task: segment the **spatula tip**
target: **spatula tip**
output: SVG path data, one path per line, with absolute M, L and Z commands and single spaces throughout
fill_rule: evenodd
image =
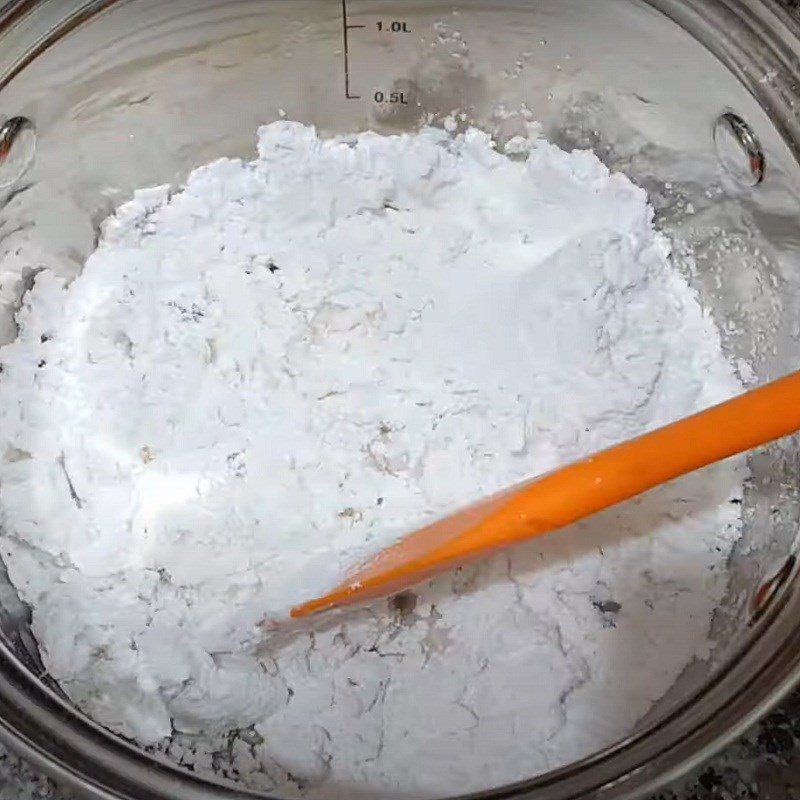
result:
M 324 598 L 317 598 L 317 599 L 301 604 L 292 608 L 290 612 L 290 618 L 297 619 L 308 617 L 318 613 L 333 606 L 324 602 Z
M 345 603 L 348 598 L 360 588 L 360 584 L 356 583 L 340 587 L 325 595 L 306 602 L 292 608 L 290 612 L 290 618 L 297 619 L 308 617 L 336 607 Z

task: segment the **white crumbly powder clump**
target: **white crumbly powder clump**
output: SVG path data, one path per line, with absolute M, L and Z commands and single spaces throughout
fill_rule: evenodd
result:
M 430 128 L 413 135 L 320 139 L 312 128 L 282 121 L 260 129 L 256 161 L 221 160 L 193 171 L 184 190 L 143 189 L 103 224 L 101 242 L 73 282 L 39 272 L 18 316 L 19 338 L 3 349 L 0 405 L 2 553 L 17 589 L 33 610 L 33 626 L 47 668 L 73 700 L 101 723 L 147 744 L 177 731 L 210 733 L 254 725 L 236 763 L 239 777 L 254 786 L 330 798 L 364 790 L 410 796 L 480 790 L 561 765 L 624 736 L 693 659 L 710 655 L 709 621 L 726 588 L 725 561 L 740 531 L 739 504 L 746 467 L 737 459 L 706 469 L 575 527 L 439 579 L 388 607 L 385 601 L 303 629 L 270 625 L 294 605 L 335 585 L 355 562 L 414 527 L 507 485 L 729 397 L 740 389 L 710 317 L 670 262 L 644 192 L 588 152 L 566 153 L 540 139 L 506 157 L 477 129 L 456 135 Z

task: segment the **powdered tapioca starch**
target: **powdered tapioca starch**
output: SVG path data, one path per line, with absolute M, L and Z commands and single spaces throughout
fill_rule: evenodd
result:
M 41 271 L 18 316 L 19 338 L 1 351 L 0 408 L 2 551 L 14 583 L 33 610 L 33 627 L 47 668 L 73 700 L 98 721 L 147 745 L 178 731 L 208 733 L 253 726 L 237 754 L 239 778 L 256 787 L 323 797 L 349 797 L 357 789 L 408 795 L 454 794 L 510 782 L 576 759 L 627 734 L 692 659 L 708 656 L 710 616 L 726 590 L 725 561 L 740 530 L 743 461 L 721 463 L 572 528 L 434 581 L 388 607 L 385 602 L 303 630 L 280 625 L 290 607 L 339 583 L 349 567 L 411 529 L 486 494 L 731 396 L 740 389 L 712 321 L 669 259 L 643 190 L 606 169 L 591 152 L 566 153 L 542 140 L 531 142 L 528 157 L 509 159 L 479 130 L 457 135 L 429 128 L 410 135 L 320 138 L 312 128 L 280 121 L 261 129 L 256 161 L 220 160 L 192 172 L 184 190 L 143 189 L 103 224 L 100 243 L 74 282 Z

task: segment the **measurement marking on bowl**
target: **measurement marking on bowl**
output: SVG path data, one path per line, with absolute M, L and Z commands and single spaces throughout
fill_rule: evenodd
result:
M 362 100 L 362 95 L 353 93 L 350 48 L 350 32 L 356 30 L 365 30 L 368 26 L 364 24 L 352 24 L 348 15 L 348 0 L 342 0 L 343 57 L 345 96 L 347 100 Z M 394 85 L 390 88 L 378 88 L 373 91 L 371 99 L 378 105 L 409 105 L 409 92 L 400 90 Z M 412 33 L 412 27 L 410 21 L 402 19 L 382 18 L 374 22 L 374 28 L 376 32 L 390 36 L 400 36 Z
M 348 100 L 356 99 L 361 99 L 359 95 L 352 95 L 350 89 L 350 75 L 349 52 L 349 31 L 355 29 L 362 29 L 367 26 L 361 25 L 351 25 L 348 21 L 347 4 L 347 0 L 342 0 L 343 50 L 345 84 L 345 95 Z

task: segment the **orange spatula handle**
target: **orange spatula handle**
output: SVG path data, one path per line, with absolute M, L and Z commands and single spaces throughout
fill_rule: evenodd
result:
M 397 542 L 351 575 L 350 579 L 326 596 L 293 609 L 292 616 L 300 617 L 334 606 L 353 603 L 395 592 L 448 568 L 512 544 L 561 528 L 677 477 L 800 430 L 800 371 L 712 408 L 609 449 L 504 492 L 417 531 Z

